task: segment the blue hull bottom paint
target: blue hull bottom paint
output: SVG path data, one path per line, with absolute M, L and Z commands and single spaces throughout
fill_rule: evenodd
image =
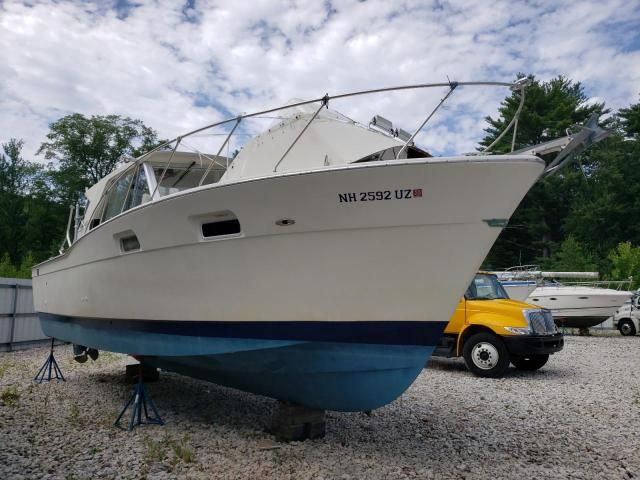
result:
M 174 372 L 251 392 L 316 408 L 340 411 L 358 411 L 375 409 L 391 402 L 403 393 L 417 377 L 438 341 L 447 322 L 187 322 L 70 318 L 40 313 L 43 330 L 49 336 L 103 350 L 145 356 L 146 363 Z

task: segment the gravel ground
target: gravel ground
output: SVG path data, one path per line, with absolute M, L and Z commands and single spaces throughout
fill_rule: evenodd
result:
M 0 355 L 0 479 L 35 478 L 66 479 L 79 478 L 292 478 L 342 479 L 361 478 L 596 478 L 619 479 L 640 478 L 640 337 L 572 337 L 566 338 L 566 347 L 537 373 L 522 373 L 511 369 L 505 378 L 492 380 L 473 377 L 459 360 L 434 359 L 402 398 L 368 416 L 360 413 L 328 413 L 325 439 L 281 444 L 264 432 L 276 404 L 273 400 L 162 372 L 160 381 L 147 385 L 167 425 L 139 427 L 129 434 L 112 426 L 130 388 L 124 381 L 124 366 L 132 361 L 127 357 L 103 352 L 98 361 L 82 365 L 72 362 L 70 346 L 57 347 L 55 354 L 68 382 L 36 385 L 30 381 L 48 354 L 45 348 Z

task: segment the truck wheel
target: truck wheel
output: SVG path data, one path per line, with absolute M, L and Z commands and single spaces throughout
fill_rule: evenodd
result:
M 491 333 L 481 332 L 473 335 L 466 340 L 463 349 L 463 355 L 467 368 L 473 373 L 478 376 L 485 377 L 499 377 L 507 370 L 510 361 L 509 353 L 503 341 L 497 336 Z
M 618 326 L 620 333 L 624 336 L 632 336 L 636 334 L 636 330 L 634 325 L 632 321 L 628 319 L 623 319 L 625 320 L 620 320 Z
M 529 371 L 533 371 L 537 370 L 546 364 L 549 358 L 549 354 L 539 354 L 541 355 L 521 356 L 513 356 L 511 359 L 511 363 L 517 368 L 521 370 Z

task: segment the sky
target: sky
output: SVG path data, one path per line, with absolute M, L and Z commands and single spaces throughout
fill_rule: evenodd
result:
M 25 1 L 0 0 L 0 143 L 13 138 L 24 139 L 24 158 L 44 162 L 36 152 L 48 133 L 48 124 L 74 111 L 87 115 L 121 115 L 140 119 L 167 139 L 213 122 L 283 104 L 293 98 L 307 99 L 378 87 L 448 81 L 512 81 L 520 71 L 546 81 L 560 74 L 582 83 L 588 96 L 614 110 L 640 101 L 640 0 L 490 1 L 467 0 L 401 1 L 380 0 L 362 1 L 171 1 L 167 0 Z M 473 151 L 485 128 L 484 116 L 495 115 L 500 101 L 510 92 L 503 88 L 458 88 L 417 139 L 419 145 L 439 156 Z M 396 126 L 414 132 L 448 90 L 441 88 L 374 95 L 330 103 L 331 107 L 365 124 L 377 113 L 392 120 Z M 215 153 L 223 138 L 220 128 L 213 134 L 191 139 L 199 150 Z M 244 137 L 265 127 L 270 118 L 243 124 Z M 237 135 L 234 146 L 242 142 L 243 135 Z

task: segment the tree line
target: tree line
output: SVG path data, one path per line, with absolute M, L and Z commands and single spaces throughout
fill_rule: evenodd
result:
M 486 258 L 483 266 L 489 270 L 527 264 L 538 264 L 545 270 L 584 271 L 600 271 L 602 279 L 625 280 L 632 276 L 634 289 L 640 286 L 640 162 L 640 102 L 612 113 L 603 103 L 590 103 L 581 84 L 561 76 L 546 82 L 533 81 L 526 91 L 526 101 L 521 113 L 515 147 L 517 149 L 563 136 L 572 125 L 583 124 L 592 114 L 603 115 L 602 125 L 613 132 L 609 137 L 579 155 L 576 162 L 557 174 L 543 178 L 528 192 Z M 498 118 L 487 117 L 486 137 L 480 142 L 482 146 L 490 145 L 513 117 L 519 104 L 519 93 L 513 93 L 501 103 Z M 492 151 L 505 153 L 511 150 L 511 138 L 503 138 Z M 547 164 L 556 154 L 543 157 Z
M 49 132 L 36 153 L 49 163 L 25 160 L 22 154 L 23 140 L 12 139 L 2 145 L 0 153 L 0 277 L 31 278 L 31 266 L 57 254 L 64 237 L 70 206 L 75 204 L 86 189 L 111 172 L 127 157 L 136 157 L 161 143 L 156 132 L 139 120 L 114 115 L 89 117 L 76 113 L 61 118 L 51 124 Z
M 602 125 L 612 130 L 611 136 L 579 155 L 578 160 L 558 174 L 541 179 L 526 195 L 485 260 L 482 268 L 494 270 L 522 264 L 537 264 L 547 270 L 599 271 L 604 278 L 621 279 L 634 278 L 634 288 L 640 285 L 640 102 L 611 113 L 603 103 L 590 102 L 581 84 L 560 76 L 544 83 L 530 76 L 532 83 L 526 90 L 526 100 L 519 119 L 515 150 L 562 136 L 573 126 L 584 123 L 592 114 L 604 115 Z M 37 153 L 45 162 L 24 159 L 22 155 L 23 142 L 14 138 L 3 144 L 0 153 L 0 276 L 30 277 L 30 266 L 56 254 L 63 238 L 70 205 L 75 204 L 85 189 L 116 168 L 125 156 L 135 157 L 162 142 L 155 131 L 138 120 L 114 115 L 89 117 L 76 113 L 53 122 Z M 485 135 L 479 145 L 479 150 L 492 144 L 513 117 L 520 102 L 519 92 L 515 92 L 503 99 L 496 118 L 486 117 Z M 490 151 L 497 153 L 511 152 L 511 135 L 506 135 Z M 543 158 L 549 163 L 553 154 Z

